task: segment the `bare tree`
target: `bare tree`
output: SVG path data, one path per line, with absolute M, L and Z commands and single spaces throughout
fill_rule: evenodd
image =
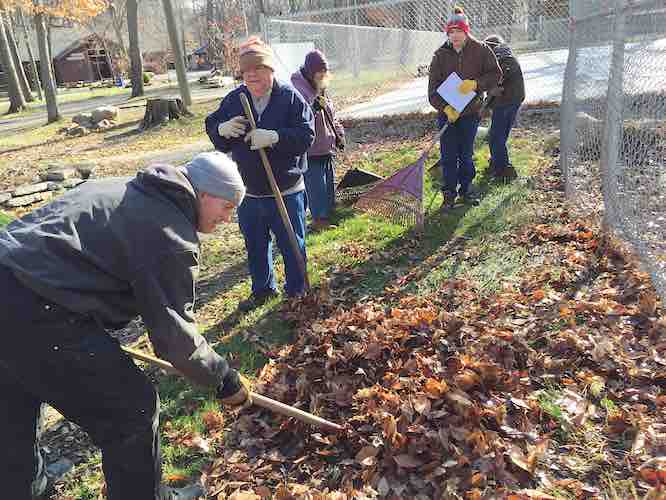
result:
M 172 56 L 173 54 L 177 74 L 182 101 L 185 107 L 191 106 L 192 100 L 189 85 L 187 79 L 186 70 L 181 48 L 177 24 L 176 22 L 172 0 L 163 0 L 164 9 L 170 41 Z
M 109 2 L 108 11 L 111 17 L 111 23 L 113 27 L 119 47 L 124 58 L 128 58 L 128 53 L 125 44 L 123 36 L 126 21 L 128 21 L 128 16 L 127 12 L 128 8 L 128 0 L 113 0 Z
M 6 32 L 4 21 L 0 15 L 0 62 L 5 70 L 7 78 L 10 102 L 10 107 L 7 113 L 14 113 L 19 112 L 27 108 L 27 105 L 21 89 L 13 57 L 12 56 L 10 47 Z M 3 4 L 0 4 L 1 9 Z
M 25 72 L 19 52 L 18 46 L 11 18 L 8 12 L 4 12 L 4 17 L 5 29 L 10 51 L 15 65 L 20 87 L 26 102 L 33 102 L 34 100 Z M 0 10 L 0 18 L 3 18 L 3 12 Z
M 144 96 L 143 64 L 140 46 L 140 41 L 138 23 L 138 0 L 127 0 L 127 21 L 129 40 L 130 74 L 132 85 L 132 97 Z
M 42 87 L 40 79 L 38 74 L 36 61 L 32 50 L 30 36 L 23 11 L 19 8 L 17 12 L 18 19 L 23 31 L 24 40 L 29 57 L 31 77 L 36 88 L 39 100 L 43 100 Z
M 47 15 L 43 12 L 37 12 L 35 19 L 36 32 L 38 43 L 40 62 L 40 70 L 42 83 L 44 88 L 47 106 L 47 122 L 51 123 L 62 119 L 58 107 L 55 81 L 52 69 L 52 60 L 48 42 L 46 22 Z

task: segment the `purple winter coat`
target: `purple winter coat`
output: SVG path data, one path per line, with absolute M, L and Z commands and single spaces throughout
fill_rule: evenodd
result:
M 308 151 L 308 157 L 314 157 L 327 156 L 335 153 L 336 147 L 335 148 L 336 140 L 335 133 L 324 116 L 324 110 L 315 113 L 315 139 L 313 144 Z M 308 104 L 312 105 L 316 96 L 315 90 L 299 69 L 291 77 L 291 81 L 296 90 L 301 94 Z M 327 109 L 330 115 L 333 119 L 335 129 L 340 137 L 344 137 L 344 128 L 337 119 L 331 101 L 327 100 Z

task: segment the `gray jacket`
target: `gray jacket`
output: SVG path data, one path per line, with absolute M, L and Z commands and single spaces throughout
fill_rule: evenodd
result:
M 74 312 L 94 317 L 109 329 L 119 327 L 141 314 L 156 352 L 197 384 L 216 387 L 229 370 L 227 362 L 215 352 L 198 332 L 193 313 L 195 294 L 194 288 L 199 268 L 199 242 L 196 230 L 197 209 L 195 192 L 187 178 L 179 168 L 162 165 L 139 172 L 135 178 L 114 178 L 87 182 L 47 205 L 9 224 L 0 234 L 0 264 L 10 268 L 22 283 L 46 299 Z

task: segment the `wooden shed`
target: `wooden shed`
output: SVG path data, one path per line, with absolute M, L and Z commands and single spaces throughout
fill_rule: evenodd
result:
M 92 82 L 107 79 L 114 78 L 113 67 L 109 52 L 113 46 L 112 42 L 102 39 L 94 34 L 73 42 L 53 58 L 56 81 L 60 85 L 73 82 Z

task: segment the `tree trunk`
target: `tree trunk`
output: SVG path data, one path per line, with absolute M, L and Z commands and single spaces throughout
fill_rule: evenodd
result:
M 124 13 L 122 9 L 118 9 L 111 3 L 110 11 L 112 19 L 112 24 L 116 37 L 117 42 L 121 52 L 122 57 L 126 59 L 128 58 L 128 52 L 126 47 L 125 47 L 123 35 L 123 27 L 124 21 L 127 17 L 125 11 Z M 124 5 L 126 11 L 128 8 L 127 1 Z
M 9 14 L 5 12 L 4 15 L 5 19 L 6 33 L 12 57 L 13 58 L 20 87 L 26 102 L 34 102 L 34 97 L 31 91 L 20 56 L 17 42 L 12 23 Z
M 50 123 L 60 120 L 61 118 L 58 108 L 55 82 L 52 70 L 52 61 L 48 45 L 46 24 L 45 19 L 46 15 L 43 13 L 37 13 L 35 19 L 36 31 L 39 49 L 41 78 L 44 86 L 47 108 L 47 122 Z
M 189 107 L 192 103 L 190 89 L 187 80 L 186 70 L 180 47 L 181 47 L 178 33 L 177 24 L 175 18 L 172 0 L 163 0 L 163 4 L 167 23 L 167 27 L 170 39 L 171 51 L 173 55 L 175 64 L 182 101 L 185 107 Z
M 30 61 L 30 67 L 31 77 L 34 83 L 38 96 L 39 100 L 43 100 L 42 87 L 40 79 L 38 75 L 37 67 L 33 52 L 31 47 L 30 38 L 23 11 L 20 8 L 18 11 L 19 21 L 22 27 L 24 38 Z
M 144 96 L 143 70 L 138 24 L 138 0 L 127 0 L 127 21 L 129 41 L 130 75 L 132 83 L 132 97 Z
M 27 108 L 26 102 L 22 93 L 16 69 L 9 44 L 2 15 L 0 17 L 0 63 L 4 69 L 7 79 L 10 102 L 8 113 L 14 113 L 19 112 Z
M 48 52 L 48 61 L 53 65 L 53 53 L 52 34 L 51 17 L 46 15 L 45 14 L 44 20 L 46 28 L 46 32 Z
M 149 128 L 163 124 L 170 120 L 178 119 L 183 116 L 190 116 L 191 114 L 185 107 L 180 98 L 154 98 L 147 100 L 144 118 L 140 129 L 145 130 Z

